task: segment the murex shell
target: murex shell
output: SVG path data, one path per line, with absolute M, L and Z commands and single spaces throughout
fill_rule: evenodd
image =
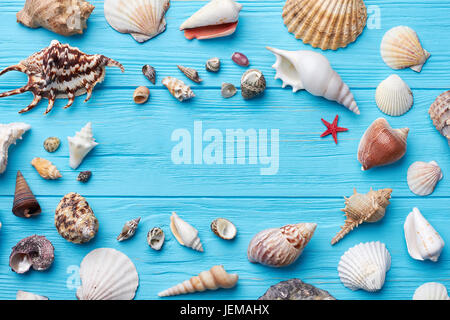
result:
M 433 282 L 429 282 L 422 285 L 416 289 L 414 294 L 413 296 L 413 300 L 450 300 L 446 287 L 440 283 Z
M 29 124 L 21 122 L 17 122 L 19 123 L 0 124 L 0 174 L 2 174 L 6 169 L 8 162 L 8 152 L 9 148 L 12 144 L 16 144 L 17 140 L 21 140 L 23 134 L 31 128 Z
M 64 108 L 68 108 L 74 103 L 75 97 L 87 93 L 85 103 L 90 99 L 95 85 L 103 81 L 106 73 L 106 67 L 119 67 L 123 73 L 124 69 L 120 63 L 105 56 L 97 54 L 93 55 L 89 55 L 81 51 L 77 48 L 64 44 L 59 43 L 57 40 L 53 40 L 48 47 L 32 55 L 18 64 L 6 68 L 0 72 L 0 76 L 10 71 L 17 71 L 25 73 L 28 77 L 28 83 L 23 87 L 9 91 L 0 94 L 0 98 L 20 94 L 29 91 L 33 93 L 34 98 L 30 105 L 18 112 L 23 113 L 33 109 L 43 97 L 49 100 L 45 114 L 51 111 L 56 99 L 63 98 L 68 98 L 68 102 Z
M 98 221 L 85 198 L 78 194 L 72 192 L 65 195 L 57 206 L 55 213 L 55 226 L 61 236 L 67 240 L 74 243 L 84 243 L 90 241 L 97 233 L 99 225 Z
M 147 237 L 147 241 L 150 247 L 155 250 L 159 251 L 162 247 L 164 243 L 165 237 L 165 235 L 162 229 L 158 227 L 154 227 L 148 232 Z
M 137 229 L 139 223 L 141 219 L 141 217 L 138 217 L 138 218 L 127 221 L 123 227 L 121 232 L 117 238 L 118 241 L 121 241 L 126 240 L 132 237 L 135 233 Z
M 264 230 L 256 234 L 249 243 L 247 253 L 249 261 L 253 263 L 259 263 L 267 266 L 276 267 L 282 267 L 287 266 L 293 263 L 297 260 L 312 237 L 317 226 L 315 223 L 299 223 L 284 226 L 280 228 L 273 228 Z
M 443 177 L 442 171 L 438 164 L 434 161 L 428 162 L 417 161 L 412 164 L 408 169 L 407 175 L 407 179 L 408 185 L 410 189 L 414 194 L 422 196 L 428 195 L 433 192 L 436 185 Z
M 132 300 L 139 284 L 139 278 L 134 264 L 126 255 L 119 251 L 111 248 L 100 248 L 92 251 L 84 257 L 81 263 L 79 271 L 81 282 L 81 286 L 77 289 L 76 296 L 78 300 Z
M 188 86 L 182 81 L 174 77 L 169 76 L 167 77 L 166 77 L 162 80 L 162 84 L 166 86 L 170 93 L 177 99 L 181 102 L 189 99 L 196 96 L 195 95 L 194 93 L 189 86 Z
M 431 119 L 432 119 L 433 123 L 436 128 L 448 141 L 450 147 L 450 90 L 445 92 L 438 96 L 434 102 L 430 107 L 428 111 Z
M 13 271 L 17 273 L 25 273 L 32 267 L 34 270 L 41 271 L 48 269 L 52 265 L 54 258 L 54 248 L 51 242 L 44 236 L 33 235 L 23 239 L 16 244 L 13 248 L 9 260 L 9 264 Z
M 74 137 L 68 137 L 70 158 L 69 161 L 71 168 L 75 169 L 79 166 L 86 156 L 92 149 L 98 145 L 98 144 L 93 137 L 92 126 L 91 122 L 88 122 L 80 131 L 76 133 Z
M 241 94 L 244 99 L 250 99 L 255 97 L 263 93 L 266 88 L 266 81 L 264 76 L 260 70 L 256 69 L 252 69 L 245 71 L 241 78 Z
M 16 216 L 28 218 L 39 215 L 41 212 L 41 208 L 34 195 L 28 185 L 25 179 L 19 170 L 16 177 L 16 183 L 14 199 L 12 211 Z
M 173 212 L 170 218 L 171 222 L 170 224 L 170 228 L 173 234 L 179 243 L 184 246 L 191 248 L 198 251 L 203 252 L 203 248 L 198 235 L 198 230 L 188 223 L 183 220 L 174 212 Z
M 376 94 L 375 98 L 378 107 L 382 112 L 391 116 L 400 116 L 406 113 L 410 109 L 413 104 L 413 95 L 411 90 L 407 84 L 397 75 L 393 74 L 379 84 L 376 90 Z
M 56 166 L 52 164 L 49 160 L 41 158 L 34 158 L 31 162 L 31 163 L 42 178 L 49 180 L 54 180 L 62 177 L 61 173 L 59 171 Z
M 366 24 L 367 16 L 367 10 L 363 0 L 326 0 L 322 1 L 312 0 L 287 0 L 284 6 L 282 15 L 284 22 L 287 27 L 289 32 L 293 33 L 297 39 L 302 39 L 304 43 L 309 43 L 315 48 L 319 47 L 323 50 L 330 49 L 335 50 L 342 47 L 346 47 L 350 43 L 354 41 L 362 32 Z
M 263 296 L 259 297 L 258 300 L 337 300 L 326 291 L 318 288 L 310 284 L 304 282 L 299 279 L 294 278 L 286 281 L 282 281 L 272 286 L 265 292 Z

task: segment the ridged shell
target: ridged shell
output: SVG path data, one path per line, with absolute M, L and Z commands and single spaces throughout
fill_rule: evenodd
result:
M 376 95 L 375 97 L 378 108 L 384 113 L 391 116 L 400 116 L 406 113 L 412 107 L 413 103 L 413 95 L 411 90 L 407 84 L 397 75 L 393 74 L 379 84 L 376 90 Z
M 447 290 L 445 286 L 439 283 L 433 282 L 429 282 L 422 285 L 416 289 L 414 294 L 413 296 L 413 300 L 450 300 L 450 298 L 448 295 Z
M 251 99 L 263 93 L 266 88 L 266 81 L 264 76 L 260 70 L 256 69 L 250 69 L 243 74 L 241 78 L 241 94 L 244 99 Z
M 17 171 L 15 192 L 12 211 L 16 216 L 28 218 L 39 215 L 41 212 L 41 208 L 39 204 L 31 190 L 28 185 L 25 179 L 20 171 Z
M 408 185 L 410 189 L 413 193 L 417 195 L 424 196 L 431 194 L 433 192 L 436 185 L 443 177 L 442 171 L 438 164 L 435 161 L 427 162 L 416 161 L 409 168 L 407 174 L 407 179 Z
M 142 67 L 142 72 L 147 79 L 154 84 L 155 84 L 156 80 L 156 70 L 151 66 L 147 64 Z
M 59 171 L 55 165 L 54 165 L 48 160 L 41 158 L 35 158 L 30 162 L 42 178 L 49 180 L 55 180 L 62 177 L 61 173 Z
M 433 123 L 436 128 L 443 136 L 447 138 L 450 147 L 450 90 L 445 92 L 438 96 L 434 103 L 430 106 L 429 111 L 430 118 L 432 119 Z
M 221 238 L 226 240 L 230 240 L 234 238 L 235 237 L 237 233 L 237 229 L 233 223 L 227 219 L 223 218 L 219 218 L 214 220 L 211 224 L 211 229 L 215 234 Z
M 194 93 L 189 86 L 188 86 L 182 81 L 174 77 L 169 76 L 167 77 L 166 77 L 162 80 L 162 84 L 166 86 L 170 93 L 177 99 L 181 102 L 189 99 L 196 96 L 195 95 Z
M 21 122 L 18 123 L 0 124 L 0 175 L 6 170 L 6 168 L 8 161 L 8 149 L 12 144 L 16 144 L 17 140 L 21 140 L 23 134 L 31 128 L 29 124 Z
M 140 86 L 136 88 L 133 94 L 133 99 L 136 104 L 141 104 L 146 103 L 150 95 L 150 90 L 146 87 L 144 86 Z
M 186 67 L 179 65 L 177 65 L 178 69 L 187 77 L 191 80 L 197 83 L 201 83 L 203 80 L 200 78 L 198 73 L 197 70 L 196 70 L 192 68 Z
M 164 31 L 166 27 L 165 13 L 170 8 L 170 0 L 105 0 L 104 7 L 104 14 L 107 21 L 116 31 L 123 33 L 130 33 L 135 40 L 139 42 L 144 42 L 156 36 Z
M 86 156 L 92 149 L 98 145 L 98 144 L 93 137 L 92 126 L 91 122 L 88 122 L 80 131 L 76 133 L 74 137 L 68 137 L 70 158 L 69 163 L 71 168 L 75 169 L 79 166 Z
M 322 1 L 314 0 L 287 0 L 284 6 L 282 15 L 284 23 L 287 27 L 289 32 L 293 33 L 297 39 L 302 39 L 304 43 L 310 44 L 315 48 L 319 47 L 323 50 L 330 49 L 335 50 L 342 47 L 346 47 L 350 43 L 354 41 L 362 32 L 366 24 L 367 16 L 367 10 L 363 0 L 326 0 Z
M 198 235 L 198 230 L 194 228 L 194 227 L 183 220 L 174 212 L 170 218 L 171 222 L 170 224 L 170 228 L 173 234 L 179 243 L 184 246 L 191 248 L 198 251 L 203 252 L 203 248 Z
M 20 290 L 18 290 L 16 296 L 16 300 L 49 300 L 48 297 L 43 296 L 39 295 L 33 293 Z
M 111 248 L 100 248 L 92 251 L 83 258 L 80 267 L 80 271 L 81 285 L 78 289 L 76 295 L 79 300 L 130 300 L 134 298 L 139 282 L 138 274 L 133 263 L 126 255 L 121 252 Z
M 312 237 L 317 226 L 315 223 L 300 223 L 298 224 L 288 225 L 278 228 L 267 229 L 260 232 L 255 235 L 250 242 L 248 248 L 247 253 L 249 261 L 253 263 L 261 263 L 261 264 L 273 267 L 281 267 L 290 265 L 297 260 Z
M 397 69 L 410 68 L 416 72 L 420 72 L 426 60 L 430 57 L 430 53 L 423 49 L 419 39 L 415 31 L 409 27 L 405 26 L 397 26 L 386 32 L 382 40 L 380 49 L 382 58 L 387 65 L 393 69 Z
M 33 235 L 19 241 L 12 249 L 9 259 L 9 265 L 14 272 L 21 274 L 29 271 L 31 267 L 35 270 L 40 271 L 47 270 L 52 264 L 54 260 L 54 248 L 51 242 L 44 236 Z
M 387 271 L 390 269 L 391 261 L 391 257 L 384 243 L 378 242 L 373 242 L 361 243 L 347 250 L 341 258 L 338 267 L 339 277 L 344 286 L 354 291 L 360 289 L 370 292 L 374 292 L 380 290 L 384 284 Z

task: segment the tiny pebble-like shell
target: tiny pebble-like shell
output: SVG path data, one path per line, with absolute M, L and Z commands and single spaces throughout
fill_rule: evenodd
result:
M 266 81 L 264 76 L 260 70 L 256 69 L 250 69 L 243 74 L 241 80 L 241 94 L 244 99 L 251 99 L 263 93 L 266 87 Z
M 89 181 L 92 175 L 92 172 L 90 171 L 84 171 L 80 172 L 77 178 L 77 182 L 78 181 L 85 183 Z
M 431 194 L 437 184 L 443 177 L 442 171 L 438 164 L 434 161 L 428 162 L 417 161 L 412 164 L 409 168 L 407 174 L 407 179 L 408 185 L 410 189 L 413 193 L 417 195 L 424 196 Z
M 229 83 L 222 83 L 221 92 L 221 93 L 224 98 L 229 98 L 233 96 L 237 93 L 237 89 L 236 88 L 233 84 Z
M 147 241 L 150 247 L 155 250 L 159 251 L 162 247 L 164 243 L 165 237 L 165 235 L 162 229 L 158 227 L 154 227 L 148 232 L 147 237 Z
M 205 66 L 207 71 L 213 72 L 217 72 L 220 70 L 221 62 L 220 64 L 220 59 L 216 57 L 212 58 L 207 61 Z
M 48 180 L 54 180 L 62 177 L 62 176 L 58 169 L 48 160 L 41 158 L 34 158 L 31 163 L 35 168 L 41 177 Z
M 218 236 L 223 239 L 228 240 L 234 239 L 237 233 L 237 229 L 234 224 L 230 221 L 224 218 L 219 218 L 214 220 L 211 224 L 211 230 Z
M 234 62 L 240 66 L 246 67 L 249 66 L 249 59 L 243 54 L 239 52 L 234 52 L 231 58 Z
M 142 72 L 147 79 L 154 84 L 156 83 L 156 73 L 155 68 L 147 64 L 142 67 Z
M 133 99 L 136 104 L 141 104 L 146 103 L 150 95 L 150 91 L 147 87 L 143 86 L 140 86 L 136 88 L 133 95 Z
M 56 151 L 59 148 L 60 144 L 60 139 L 56 137 L 48 137 L 44 142 L 44 148 L 47 152 L 52 153 Z
M 203 81 L 199 76 L 198 72 L 194 69 L 192 68 L 186 67 L 179 65 L 177 65 L 178 69 L 184 74 L 191 80 L 197 83 L 199 83 Z
M 409 111 L 413 104 L 413 95 L 411 90 L 407 84 L 397 75 L 393 74 L 379 84 L 376 90 L 376 95 L 375 97 L 377 106 L 382 112 L 391 116 L 400 116 L 404 114 Z
M 138 227 L 138 225 L 141 219 L 141 217 L 138 217 L 138 218 L 128 221 L 127 221 L 123 227 L 121 232 L 117 238 L 117 239 L 119 242 L 131 238 L 135 233 Z
M 413 296 L 413 300 L 450 300 L 446 287 L 440 283 L 433 282 L 429 282 L 422 285 L 416 289 L 414 294 Z

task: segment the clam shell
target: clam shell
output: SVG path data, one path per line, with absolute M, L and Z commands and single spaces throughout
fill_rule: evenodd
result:
M 16 216 L 21 217 L 29 218 L 30 217 L 39 215 L 41 212 L 41 208 L 34 195 L 28 185 L 21 172 L 18 170 L 16 178 L 16 183 L 14 199 L 12 211 Z
M 416 289 L 414 294 L 413 296 L 413 300 L 450 300 L 446 287 L 440 283 L 433 282 L 429 282 L 422 285 Z
M 397 75 L 393 74 L 379 84 L 376 90 L 376 94 L 375 98 L 378 107 L 382 112 L 391 116 L 400 116 L 406 113 L 412 107 L 413 103 L 413 95 L 411 90 L 407 84 Z
M 216 57 L 209 59 L 206 63 L 205 67 L 207 71 L 214 72 L 218 72 L 221 66 L 220 59 Z
M 431 194 L 433 192 L 436 185 L 443 177 L 441 169 L 435 161 L 432 161 L 428 163 L 419 161 L 412 164 L 409 168 L 407 174 L 407 179 L 408 185 L 410 189 L 413 193 L 417 195 L 424 196 Z
M 361 243 L 347 250 L 341 258 L 338 267 L 339 277 L 344 286 L 354 291 L 360 289 L 370 292 L 374 292 L 380 290 L 384 284 L 387 271 L 390 269 L 391 261 L 391 257 L 384 243 L 378 242 L 373 242 Z
M 241 78 L 241 94 L 244 99 L 250 99 L 255 97 L 261 94 L 265 90 L 266 86 L 266 81 L 261 71 L 257 69 L 250 69 L 243 74 Z
M 195 96 L 194 92 L 193 92 L 189 86 L 188 86 L 182 81 L 174 77 L 168 76 L 169 77 L 165 77 L 162 81 L 162 84 L 166 86 L 169 91 L 175 98 L 181 102 L 189 99 Z
M 173 234 L 179 243 L 184 246 L 191 248 L 198 251 L 203 252 L 203 248 L 198 235 L 198 230 L 194 228 L 194 227 L 183 220 L 174 212 L 170 218 L 171 222 L 170 224 L 170 228 Z
M 81 285 L 78 289 L 76 295 L 79 300 L 130 300 L 134 298 L 139 282 L 138 274 L 133 263 L 126 255 L 121 252 L 111 248 L 100 248 L 92 251 L 84 257 L 81 263 L 79 272 L 81 280 Z
M 195 69 L 186 67 L 179 65 L 177 65 L 178 69 L 184 74 L 191 80 L 197 83 L 201 83 L 203 80 L 199 77 L 198 73 Z
M 49 180 L 55 180 L 62 177 L 62 176 L 58 169 L 48 160 L 41 158 L 34 158 L 31 162 L 31 163 L 42 178 Z
M 16 296 L 16 300 L 49 300 L 47 297 L 39 295 L 33 293 L 20 290 L 18 290 Z
M 143 86 L 140 86 L 136 88 L 133 95 L 133 99 L 136 104 L 141 104 L 146 103 L 150 95 L 150 91 L 147 87 Z
M 147 241 L 149 245 L 152 249 L 157 250 L 157 251 L 161 249 L 164 243 L 165 237 L 165 235 L 162 229 L 158 227 L 154 227 L 148 232 L 147 237 Z
M 50 153 L 52 153 L 54 152 L 59 148 L 60 144 L 60 139 L 56 137 L 50 137 L 45 140 L 43 145 L 45 150 Z
M 443 136 L 447 138 L 450 147 L 450 90 L 445 92 L 438 96 L 434 102 L 430 107 L 428 111 L 431 119 L 432 119 L 433 123 L 436 128 Z
M 215 234 L 221 238 L 226 240 L 230 240 L 234 238 L 237 234 L 237 230 L 234 224 L 230 221 L 224 218 L 219 218 L 214 220 L 211 224 L 211 229 Z
M 74 137 L 68 137 L 69 147 L 69 152 L 70 156 L 69 163 L 71 168 L 76 169 L 81 163 L 87 155 L 92 149 L 98 145 L 98 144 L 93 137 L 92 126 L 91 122 L 88 122 L 80 131 L 76 133 Z
M 13 271 L 20 274 L 28 271 L 31 267 L 35 270 L 40 271 L 47 270 L 52 264 L 54 260 L 54 248 L 51 242 L 44 236 L 33 235 L 23 239 L 16 244 L 12 249 L 9 259 L 9 265 Z
M 222 83 L 221 89 L 221 93 L 224 98 L 229 98 L 233 96 L 237 93 L 237 89 L 236 88 L 233 84 L 229 83 Z

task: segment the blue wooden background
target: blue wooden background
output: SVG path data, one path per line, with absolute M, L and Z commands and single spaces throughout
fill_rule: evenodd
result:
M 87 253 L 97 247 L 113 247 L 127 254 L 136 265 L 140 278 L 136 299 L 157 299 L 158 292 L 217 264 L 223 264 L 228 271 L 239 273 L 240 279 L 236 288 L 176 297 L 188 299 L 257 299 L 270 285 L 295 277 L 327 290 L 338 299 L 410 299 L 418 286 L 427 281 L 438 281 L 450 288 L 450 249 L 448 244 L 437 263 L 416 261 L 408 255 L 403 233 L 404 219 L 416 205 L 448 243 L 450 238 L 449 209 L 449 148 L 446 141 L 434 128 L 427 112 L 430 105 L 440 93 L 450 88 L 449 2 L 435 0 L 423 1 L 365 1 L 367 5 L 378 5 L 381 11 L 381 29 L 366 29 L 356 42 L 343 49 L 323 52 L 354 94 L 362 113 L 358 117 L 340 106 L 304 92 L 292 93 L 290 88 L 282 89 L 271 66 L 275 59 L 265 46 L 294 50 L 312 49 L 287 32 L 281 17 L 284 0 L 240 1 L 243 5 L 237 32 L 230 37 L 205 41 L 188 41 L 178 29 L 180 24 L 205 3 L 201 1 L 172 1 L 167 16 L 167 30 L 154 39 L 139 45 L 129 35 L 117 33 L 107 23 L 103 14 L 103 1 L 90 1 L 96 6 L 84 35 L 67 38 L 42 29 L 32 30 L 16 23 L 15 15 L 25 1 L 5 0 L 0 2 L 0 68 L 12 65 L 45 47 L 54 39 L 75 46 L 88 53 L 100 53 L 120 61 L 126 68 L 124 75 L 116 68 L 108 69 L 105 82 L 97 86 L 91 100 L 85 104 L 81 96 L 69 110 L 62 110 L 65 101 L 58 101 L 50 115 L 44 116 L 46 100 L 29 113 L 20 116 L 17 112 L 31 101 L 31 93 L 0 99 L 1 123 L 24 121 L 33 127 L 16 146 L 11 147 L 8 169 L 0 178 L 0 220 L 3 224 L 0 234 L 0 299 L 14 299 L 18 289 L 45 295 L 52 299 L 75 299 L 76 268 Z M 186 128 L 191 131 L 195 120 L 202 120 L 204 129 L 280 129 L 280 167 L 277 175 L 261 176 L 256 165 L 174 165 L 171 160 L 171 133 L 177 128 Z M 383 115 L 374 104 L 375 86 L 392 73 L 400 75 L 414 91 L 414 106 L 406 115 L 396 118 L 385 116 L 393 127 L 410 127 L 407 155 L 394 165 L 362 172 L 356 156 L 359 139 L 372 121 Z M 249 263 L 246 256 L 247 245 L 253 235 L 263 229 L 298 222 L 317 222 L 319 227 L 298 262 L 286 268 L 274 269 Z M 342 254 L 349 248 L 361 242 L 375 240 L 385 242 L 392 256 L 392 266 L 383 289 L 378 293 L 353 292 L 343 286 L 338 278 L 337 265 Z M 393 197 L 385 218 L 378 223 L 363 225 L 333 247 L 329 242 L 345 220 L 340 210 L 344 205 L 343 197 L 351 194 L 354 186 L 359 192 L 388 187 L 393 188 Z M 100 229 L 94 240 L 84 245 L 70 244 L 58 234 L 54 226 L 54 211 L 62 196 L 72 190 L 86 197 L 100 222 Z M 417 31 L 423 45 L 432 55 L 420 74 L 407 70 L 394 71 L 384 64 L 379 53 L 380 40 L 387 29 L 404 23 Z M 50 270 L 17 275 L 8 266 L 9 251 L 19 240 L 33 234 L 45 235 L 55 246 L 55 261 Z M 239 94 L 227 101 L 220 96 L 220 83 L 231 82 L 238 86 L 244 69 L 229 60 L 234 51 L 243 52 L 250 58 L 251 67 L 260 68 L 266 77 L 268 87 L 263 97 L 245 102 Z M 436 160 L 443 170 L 445 176 L 431 196 L 421 198 L 409 192 L 405 174 L 411 162 Z M 44 210 L 39 217 L 27 220 L 16 217 L 11 213 L 16 173 L 20 168 Z M 88 121 L 92 121 L 95 139 L 100 143 L 76 171 L 69 168 L 67 136 L 71 136 Z M 198 228 L 205 252 L 199 253 L 179 245 L 169 230 L 170 211 L 177 211 L 180 216 Z M 189 102 L 178 103 L 160 83 L 164 76 L 176 76 L 192 86 L 196 97 Z M 226 217 L 236 224 L 239 234 L 234 241 L 228 242 L 218 238 L 209 229 L 210 222 L 217 217 Z M 44 181 L 29 164 L 33 157 L 43 157 L 53 161 L 64 177 L 56 181 Z M 318 138 L 325 129 L 319 118 L 331 121 L 337 113 L 340 117 L 340 125 L 350 129 L 339 135 L 339 145 L 335 145 L 331 137 Z M 125 221 L 138 216 L 143 218 L 134 239 L 119 243 L 115 239 Z M 161 226 L 166 234 L 166 241 L 161 252 L 152 251 L 146 243 L 146 234 L 153 226 Z M 12 72 L 0 78 L 0 89 L 4 91 L 21 86 L 27 80 L 24 75 Z M 137 85 L 147 85 L 152 92 L 148 104 L 137 105 L 132 102 L 132 94 Z M 177 68 L 177 64 L 193 67 L 199 70 L 204 82 L 198 85 L 185 78 Z M 48 136 L 59 136 L 63 143 L 56 153 L 48 154 L 41 145 Z M 217 75 L 204 71 L 205 60 L 216 56 L 222 59 L 222 68 Z M 157 69 L 157 85 L 152 85 L 141 73 L 141 66 L 148 63 Z M 82 184 L 75 180 L 79 170 L 92 170 L 93 176 L 89 183 Z

